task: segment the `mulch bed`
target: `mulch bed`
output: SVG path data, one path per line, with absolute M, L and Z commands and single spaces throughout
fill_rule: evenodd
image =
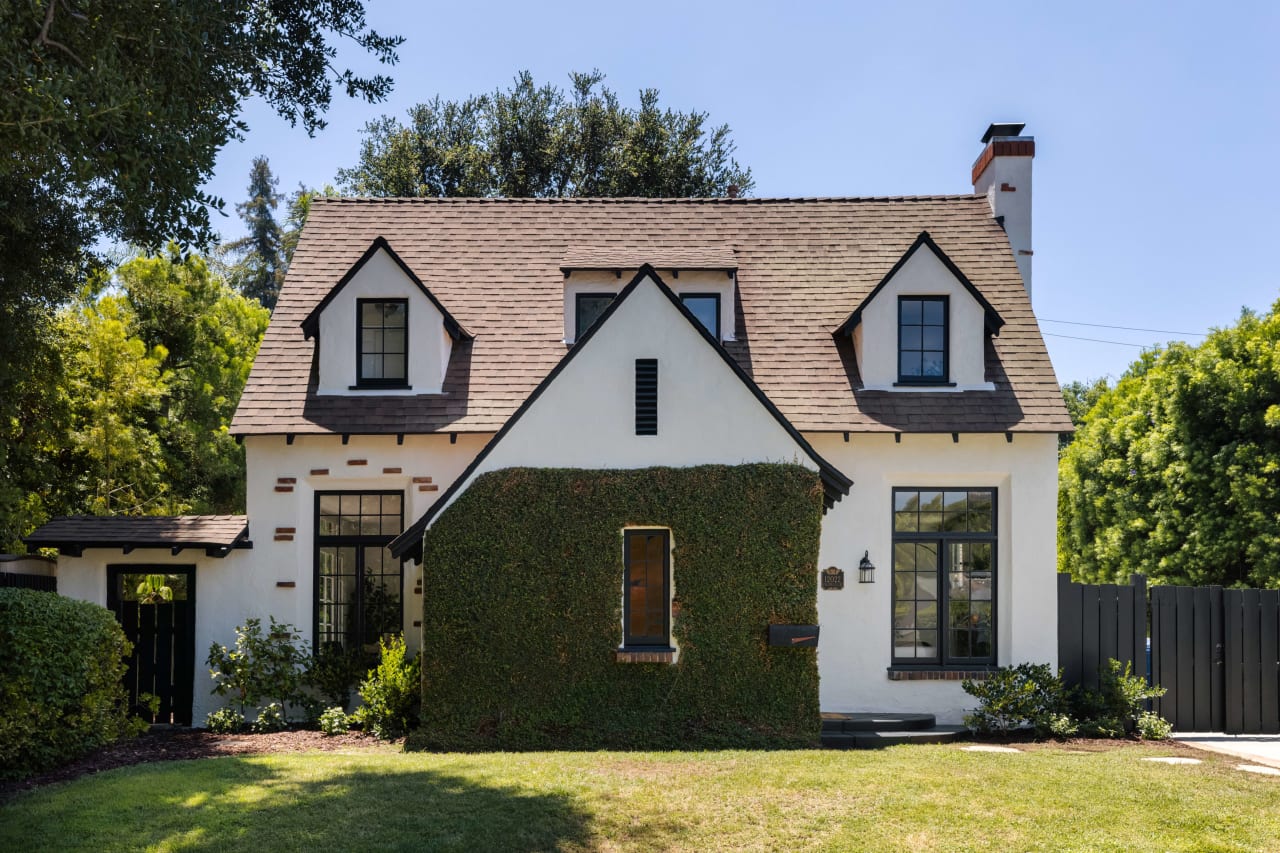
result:
M 365 734 L 355 732 L 334 736 L 327 736 L 318 731 L 287 731 L 265 734 L 215 734 L 205 731 L 177 729 L 155 729 L 136 738 L 119 741 L 54 770 L 18 781 L 0 782 L 0 799 L 6 799 L 19 792 L 116 768 L 146 763 L 242 755 L 318 750 L 333 751 L 386 748 L 387 744 Z

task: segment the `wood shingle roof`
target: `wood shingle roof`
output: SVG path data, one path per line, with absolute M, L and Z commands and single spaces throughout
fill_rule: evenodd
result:
M 590 266 L 647 261 L 657 267 L 737 267 L 736 339 L 724 347 L 785 416 L 801 431 L 1056 432 L 1072 429 L 1056 379 L 1006 237 L 982 195 L 833 199 L 316 199 L 231 428 L 237 434 L 496 432 L 564 355 L 563 296 L 565 262 Z M 298 326 L 379 236 L 385 240 L 474 339 L 455 343 L 442 394 L 417 396 L 317 396 L 313 368 L 315 345 Z M 986 344 L 986 374 L 995 391 L 901 393 L 863 390 L 849 338 L 832 335 L 918 238 L 925 230 L 1006 322 Z

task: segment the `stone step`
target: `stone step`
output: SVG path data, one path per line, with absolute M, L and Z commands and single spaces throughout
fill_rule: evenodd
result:
M 872 749 L 905 744 L 938 744 L 954 742 L 968 737 L 968 729 L 963 726 L 935 726 L 930 728 L 894 731 L 856 732 L 823 732 L 821 737 L 823 749 Z
M 936 724 L 935 715 L 920 713 L 843 713 L 823 712 L 822 717 L 822 733 L 844 733 L 890 731 L 907 731 L 932 729 Z

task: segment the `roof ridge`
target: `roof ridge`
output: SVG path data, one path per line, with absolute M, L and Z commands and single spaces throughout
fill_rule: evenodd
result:
M 378 197 L 360 196 L 338 197 L 316 197 L 312 203 L 335 204 L 448 204 L 470 205 L 474 204 L 547 205 L 565 204 L 570 205 L 652 204 L 739 205 L 818 203 L 869 203 L 985 200 L 987 196 L 973 193 L 951 194 L 868 196 L 793 196 L 730 198 L 708 197 L 667 197 L 659 198 L 637 197 L 541 197 L 537 198 L 479 197 Z

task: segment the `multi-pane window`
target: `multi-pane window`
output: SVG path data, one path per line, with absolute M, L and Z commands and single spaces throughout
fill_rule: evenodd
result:
M 668 532 L 664 530 L 625 530 L 624 535 L 625 588 L 624 605 L 624 648 L 668 647 L 670 643 L 670 573 Z
M 943 296 L 931 297 L 901 297 L 898 304 L 899 310 L 899 381 L 903 383 L 944 383 L 948 381 L 947 340 L 948 297 Z
M 407 318 L 408 304 L 406 299 L 382 300 L 362 300 L 357 300 L 358 327 L 357 386 L 398 387 L 407 385 Z
M 699 321 L 708 332 L 719 341 L 720 337 L 720 295 L 715 293 L 690 293 L 681 295 L 681 300 L 684 305 Z
M 995 663 L 996 497 L 995 489 L 942 489 L 894 488 L 893 551 L 893 660 L 894 664 L 983 665 Z
M 401 492 L 332 492 L 317 494 L 315 620 L 317 649 L 329 643 L 337 643 L 349 650 L 375 650 L 379 639 L 403 631 L 402 566 L 385 547 L 403 528 Z
M 605 311 L 616 297 L 614 293 L 578 293 L 575 297 L 575 340 L 580 339 Z

